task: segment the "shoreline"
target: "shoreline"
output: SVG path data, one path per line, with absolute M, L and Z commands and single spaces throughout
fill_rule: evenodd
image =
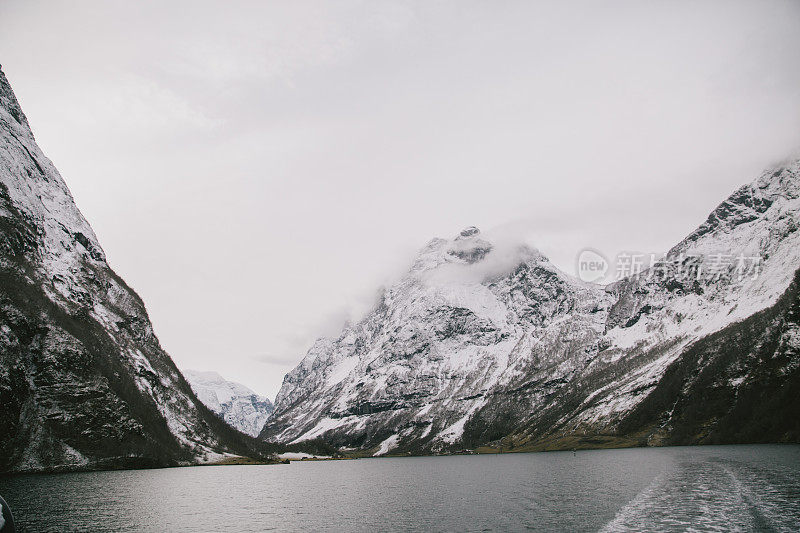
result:
M 241 456 L 228 457 L 214 462 L 170 465 L 157 465 L 126 468 L 121 466 L 104 467 L 98 465 L 75 468 L 64 466 L 44 470 L 13 472 L 0 472 L 0 479 L 30 475 L 55 475 L 97 472 L 108 472 L 184 468 L 211 466 L 261 466 L 286 465 L 296 462 L 346 461 L 362 459 L 408 458 L 429 457 L 467 456 L 535 453 L 591 451 L 632 449 L 646 448 L 650 449 L 698 447 L 727 447 L 760 445 L 767 446 L 800 446 L 798 442 L 744 442 L 740 443 L 701 443 L 658 445 L 624 445 L 593 447 L 586 446 L 573 448 L 563 447 L 532 447 L 520 446 L 513 449 L 501 449 L 490 446 L 484 446 L 471 450 L 466 450 L 447 453 L 406 454 L 387 454 L 376 456 L 365 453 L 354 453 L 336 457 L 308 457 L 295 459 L 262 460 Z

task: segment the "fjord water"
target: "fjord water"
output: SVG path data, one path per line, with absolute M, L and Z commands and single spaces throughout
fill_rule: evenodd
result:
M 23 531 L 263 531 L 267 530 L 380 531 L 498 531 L 521 530 L 564 531 L 684 531 L 691 526 L 700 531 L 795 531 L 800 529 L 800 445 L 750 445 L 635 449 L 469 456 L 395 458 L 296 463 L 270 466 L 217 466 L 147 470 L 23 476 L 0 479 L 0 493 L 8 500 Z

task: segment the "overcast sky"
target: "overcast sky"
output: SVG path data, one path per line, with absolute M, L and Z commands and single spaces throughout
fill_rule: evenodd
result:
M 0 1 L 0 61 L 29 119 L 40 146 L 60 170 L 107 253 L 110 264 L 143 296 L 160 340 L 180 367 L 217 371 L 273 398 L 285 373 L 297 363 L 316 336 L 335 333 L 346 317 L 362 312 L 378 288 L 400 273 L 417 249 L 434 236 L 452 236 L 468 224 L 527 240 L 572 274 L 577 251 L 589 245 L 611 255 L 623 250 L 662 252 L 682 238 L 736 187 L 753 179 L 762 169 L 799 153 L 800 132 L 800 2 L 765 1 L 495 2 L 126 2 L 46 2 Z

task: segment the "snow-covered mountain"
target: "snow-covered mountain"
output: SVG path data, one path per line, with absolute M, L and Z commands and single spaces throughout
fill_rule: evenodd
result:
M 0 471 L 33 471 L 166 465 L 211 461 L 228 454 L 263 457 L 264 444 L 230 428 L 196 399 L 190 388 L 166 352 L 160 346 L 140 298 L 109 266 L 96 236 L 76 206 L 62 177 L 38 147 L 27 121 L 4 74 L 0 72 Z
M 539 449 L 701 442 L 800 441 L 798 327 L 796 273 L 800 265 L 800 161 L 768 171 L 723 202 L 702 225 L 651 268 L 608 286 L 589 284 L 561 272 L 536 250 L 487 242 L 476 228 L 468 228 L 452 239 L 434 239 L 419 254 L 407 274 L 385 291 L 379 305 L 359 323 L 346 327 L 336 339 L 319 339 L 296 368 L 287 374 L 261 438 L 288 443 L 321 438 L 337 446 L 373 454 L 435 452 L 471 447 Z
M 258 435 L 274 409 L 269 399 L 256 393 L 242 384 L 226 380 L 216 372 L 208 371 L 185 370 L 183 373 L 199 400 L 226 421 L 231 426 L 254 437 Z

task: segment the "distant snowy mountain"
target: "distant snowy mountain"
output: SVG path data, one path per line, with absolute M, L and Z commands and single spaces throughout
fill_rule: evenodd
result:
M 227 426 L 199 402 L 167 353 L 159 345 L 141 298 L 111 269 L 94 232 L 76 206 L 63 178 L 37 145 L 27 121 L 5 76 L 0 70 L 0 471 L 41 471 L 176 465 L 214 461 L 231 454 L 266 457 L 264 444 Z
M 433 239 L 419 254 L 407 274 L 386 290 L 379 305 L 360 322 L 346 327 L 336 339 L 319 339 L 296 368 L 287 374 L 261 438 L 287 443 L 321 438 L 336 446 L 373 454 L 438 452 L 483 446 L 487 449 L 536 449 L 711 442 L 800 441 L 800 367 L 796 273 L 800 259 L 800 162 L 767 172 L 723 202 L 702 225 L 652 267 L 607 287 L 586 283 L 560 271 L 535 249 L 504 247 L 486 240 L 476 228 L 468 228 L 452 239 Z
M 268 398 L 259 395 L 244 385 L 226 380 L 216 372 L 204 371 L 185 370 L 183 373 L 199 400 L 233 427 L 249 435 L 257 436 L 274 409 Z

